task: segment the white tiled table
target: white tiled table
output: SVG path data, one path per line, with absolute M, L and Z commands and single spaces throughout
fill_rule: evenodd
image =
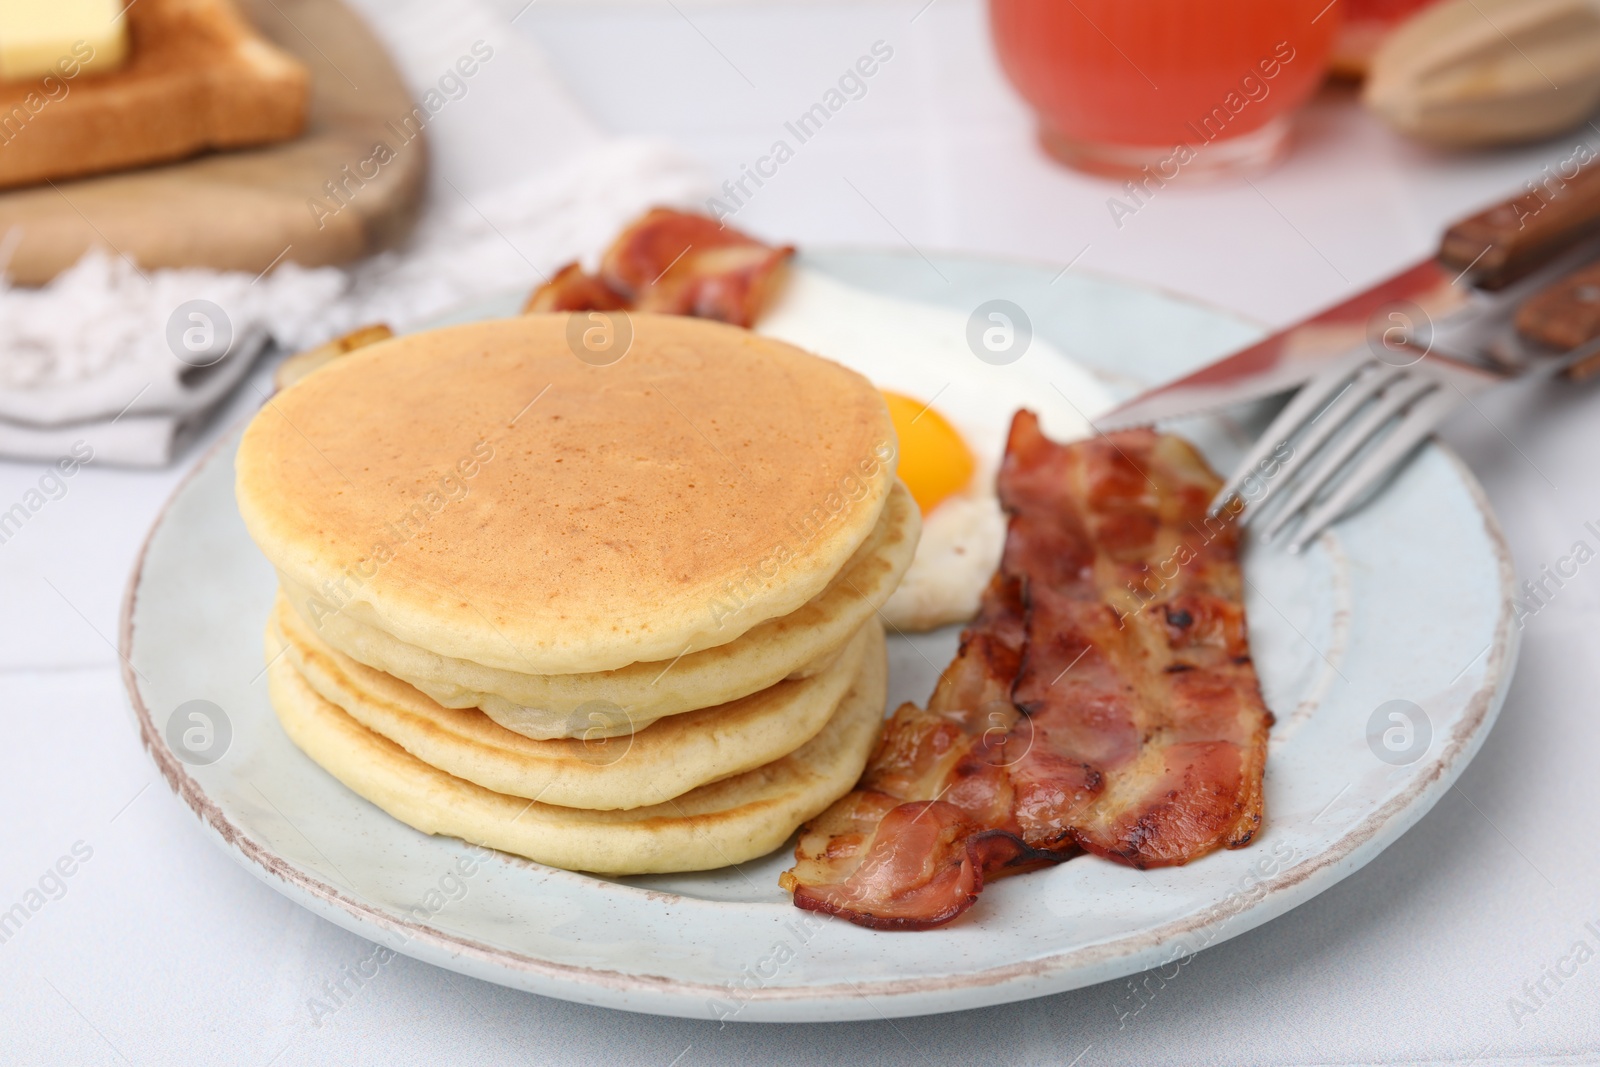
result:
M 1530 1063 L 1600 1062 L 1600 961 L 1589 960 L 1518 1021 L 1507 1006 L 1582 938 L 1600 950 L 1585 922 L 1600 924 L 1600 667 L 1600 572 L 1584 571 L 1528 624 L 1519 674 L 1497 728 L 1457 788 L 1398 845 L 1335 889 L 1269 925 L 1212 949 L 1123 1029 L 1117 1023 L 1118 985 L 959 1015 L 821 1027 L 733 1026 L 634 1016 L 526 996 L 398 958 L 318 1026 L 306 1004 L 371 946 L 291 905 L 221 854 L 156 776 L 132 735 L 112 648 L 122 585 L 140 538 L 179 475 L 87 469 L 0 549 L 0 908 L 8 907 L 75 846 L 92 854 L 0 952 L 0 1063 L 581 1063 L 648 1064 L 845 1063 L 1266 1064 L 1374 1062 Z M 1441 224 L 1571 152 L 1570 140 L 1494 156 L 1447 160 L 1393 139 L 1342 98 L 1323 98 L 1305 115 L 1294 157 L 1253 185 L 1171 186 L 1118 230 L 1106 206 L 1111 186 L 1061 171 L 1038 156 L 1025 115 L 997 77 L 977 0 L 866 4 L 535 3 L 504 0 L 504 15 L 548 47 L 577 97 L 612 131 L 665 134 L 730 178 L 877 39 L 895 51 L 870 88 L 754 197 L 738 222 L 804 244 L 912 245 L 1066 262 L 1155 284 L 1275 323 L 1286 322 L 1427 252 Z M 1564 554 L 1600 511 L 1600 398 L 1590 389 L 1552 386 L 1503 397 L 1458 417 L 1445 432 L 1484 480 L 1526 574 Z M 41 471 L 0 462 L 0 509 L 20 498 Z

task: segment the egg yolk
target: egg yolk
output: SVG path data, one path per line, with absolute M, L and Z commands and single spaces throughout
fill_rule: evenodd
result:
M 943 416 L 924 403 L 896 393 L 883 391 L 899 443 L 898 473 L 925 515 L 946 499 L 967 487 L 973 476 L 976 461 L 960 435 Z

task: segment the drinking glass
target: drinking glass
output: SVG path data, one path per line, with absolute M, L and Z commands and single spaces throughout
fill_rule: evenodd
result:
M 1291 113 L 1309 97 L 1321 80 L 1341 16 L 1342 0 L 989 0 L 993 37 L 1006 75 L 1039 116 L 1041 142 L 1052 155 L 1074 167 L 1117 176 L 1157 174 L 1168 180 L 1182 171 L 1228 172 L 1259 167 L 1276 158 L 1286 147 Z

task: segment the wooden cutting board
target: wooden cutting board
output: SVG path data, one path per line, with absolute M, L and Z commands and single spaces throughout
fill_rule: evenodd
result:
M 210 154 L 177 163 L 0 193 L 0 236 L 20 227 L 7 272 L 15 282 L 40 285 L 77 261 L 87 249 L 98 244 L 148 267 L 200 266 L 258 273 L 283 260 L 314 266 L 351 262 L 397 243 L 408 233 L 420 209 L 427 169 L 425 138 L 413 113 L 414 103 L 391 59 L 361 18 L 338 0 L 240 0 L 240 7 L 266 38 L 304 62 L 312 72 L 312 100 L 307 130 L 299 139 L 257 149 Z M 324 183 L 345 181 L 344 204 L 331 198 Z M 373 172 L 358 188 L 342 170 Z M 370 162 L 380 141 L 391 157 L 380 165 Z

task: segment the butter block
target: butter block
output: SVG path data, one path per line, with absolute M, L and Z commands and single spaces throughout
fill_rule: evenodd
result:
M 124 11 L 127 0 L 0 0 L 0 81 L 28 81 L 49 74 L 67 76 L 107 73 L 122 65 L 128 55 L 128 33 Z

